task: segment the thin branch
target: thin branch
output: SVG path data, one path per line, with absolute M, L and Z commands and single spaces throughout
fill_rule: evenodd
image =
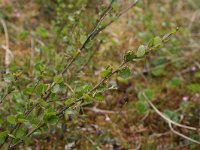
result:
M 89 57 L 86 61 L 77 72 L 79 73 L 81 71 L 88 65 L 93 58 L 97 52 L 102 42 L 100 42 L 97 47 L 96 50 L 91 53 Z
M 39 129 L 43 127 L 45 124 L 46 123 L 41 123 L 43 124 L 38 125 L 38 127 L 34 129 L 25 136 L 28 137 L 29 137 L 35 132 Z M 19 140 L 19 141 L 12 145 L 8 147 L 8 150 L 15 148 L 16 146 L 24 142 L 22 141 L 24 140 Z
M 63 75 L 71 66 L 80 55 L 83 49 L 85 49 L 85 47 L 91 40 L 92 39 L 96 36 L 97 36 L 96 32 L 99 28 L 99 27 L 104 19 L 105 19 L 106 15 L 110 12 L 112 8 L 112 4 L 113 4 L 115 0 L 112 0 L 107 8 L 103 13 L 100 18 L 97 22 L 97 24 L 94 28 L 90 33 L 81 47 L 73 58 L 65 65 L 63 70 L 62 70 L 60 74 Z M 53 88 L 55 84 L 53 82 L 50 88 L 49 88 L 47 92 L 48 94 L 47 93 L 47 98 L 49 97 L 50 93 L 49 91 Z
M 136 5 L 139 1 L 140 0 L 135 0 L 135 2 L 127 8 L 122 11 L 118 14 L 118 18 L 119 17 L 126 13 L 127 12 Z
M 107 14 L 111 11 L 112 7 L 112 5 L 115 0 L 112 0 L 110 4 L 106 10 L 105 10 L 97 23 L 97 24 L 92 31 L 88 36 L 84 43 L 76 55 L 72 58 L 70 62 L 66 64 L 66 65 L 61 73 L 62 76 L 70 67 L 73 63 L 79 56 L 81 53 L 81 52 L 90 41 L 92 39 L 96 36 L 97 36 L 99 32 L 103 30 L 112 23 L 115 21 L 109 22 L 109 23 L 106 27 L 98 29 L 101 23 L 104 19 Z M 91 89 L 87 94 L 89 94 L 96 90 L 96 89 L 110 77 L 114 74 L 118 72 L 120 67 L 122 67 L 127 62 L 123 62 L 119 67 L 119 68 L 112 72 L 109 77 L 104 78 Z M 59 116 L 67 109 L 72 106 L 76 103 L 83 100 L 84 98 L 82 97 L 74 101 L 71 105 L 64 107 L 61 111 L 57 113 L 57 116 Z M 40 104 L 37 103 L 26 112 L 26 115 L 30 114 L 33 110 L 35 108 Z M 43 123 L 41 126 L 39 126 L 34 130 L 27 135 L 29 136 L 44 125 Z M 23 141 L 18 141 L 17 143 L 12 146 L 11 147 L 11 148 L 14 147 L 18 145 Z M 49 93 L 44 97 L 42 97 L 46 100 L 49 97 L 50 93 L 51 92 L 47 92 Z M 55 84 L 54 85 L 54 81 L 51 86 L 48 90 L 49 91 L 52 89 Z M 138 0 L 132 5 L 132 7 L 135 6 L 138 1 Z M 119 17 L 124 13 L 127 12 L 125 11 L 122 13 L 118 13 L 120 14 Z M 126 9 L 129 10 L 130 8 Z
M 70 67 L 73 63 L 79 56 L 81 53 L 81 52 L 90 41 L 92 38 L 93 36 L 93 38 L 98 34 L 95 34 L 96 32 L 99 28 L 99 27 L 106 16 L 111 10 L 112 9 L 112 5 L 114 1 L 115 0 L 112 0 L 108 7 L 105 10 L 98 21 L 96 26 L 94 28 L 90 33 L 81 47 L 78 51 L 78 52 L 71 60 L 67 65 L 66 63 L 66 65 L 61 73 L 63 75 Z
M 107 77 L 103 78 L 100 82 L 95 85 L 94 88 L 93 88 L 88 92 L 86 93 L 89 94 L 90 94 L 94 91 L 109 78 L 118 72 L 120 68 L 124 66 L 126 63 L 127 62 L 122 62 L 124 63 L 120 64 L 118 68 L 111 73 L 109 77 Z M 65 111 L 72 106 L 78 102 L 79 102 L 84 100 L 84 96 L 80 97 L 80 98 L 76 100 L 68 106 L 63 107 L 63 109 L 56 114 L 56 115 L 60 117 L 64 112 Z M 30 136 L 36 131 L 45 125 L 45 123 L 41 123 L 39 126 L 32 131 L 26 135 L 26 137 Z M 20 140 L 13 145 L 11 145 L 9 149 L 11 149 L 15 147 L 23 142 L 23 140 Z
M 139 1 L 140 0 L 136 0 L 131 6 L 121 11 L 116 17 L 119 18 L 124 14 L 129 11 L 129 10 L 135 6 L 136 6 L 136 5 Z M 112 20 L 109 22 L 103 27 L 98 30 L 97 31 L 94 35 L 94 37 L 96 33 L 97 34 L 101 31 L 108 27 L 109 26 L 115 21 L 113 20 Z
M 104 78 L 100 81 L 98 81 L 100 82 L 96 84 L 91 90 L 86 93 L 88 95 L 92 93 L 94 91 L 103 83 L 116 73 L 118 72 L 120 68 L 124 66 L 127 62 L 122 62 L 124 63 L 120 64 L 118 68 L 112 72 L 109 76 Z M 73 102 L 73 103 L 68 106 L 65 106 L 61 111 L 57 113 L 58 117 L 60 115 L 66 110 L 70 107 L 77 103 L 78 102 L 84 100 L 84 97 L 83 96 L 81 97 Z

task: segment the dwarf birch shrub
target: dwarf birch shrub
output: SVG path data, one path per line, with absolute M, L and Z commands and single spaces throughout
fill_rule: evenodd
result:
M 48 131 L 50 127 L 65 123 L 62 118 L 67 115 L 78 115 L 82 108 L 95 102 L 100 102 L 104 101 L 104 94 L 107 90 L 114 89 L 106 82 L 113 76 L 117 76 L 124 80 L 128 79 L 132 74 L 128 64 L 131 63 L 135 64 L 149 55 L 153 51 L 160 50 L 177 30 L 174 31 L 162 37 L 154 37 L 136 49 L 127 50 L 117 68 L 110 65 L 102 70 L 100 74 L 99 81 L 95 80 L 87 83 L 83 78 L 84 71 L 94 65 L 91 61 L 96 53 L 96 49 L 102 44 L 106 38 L 105 36 L 100 36 L 105 29 L 130 9 L 134 8 L 139 1 L 135 1 L 129 8 L 121 9 L 119 4 L 115 0 L 111 0 L 110 4 L 106 5 L 96 6 L 97 12 L 88 13 L 87 7 L 90 1 L 84 0 L 79 0 L 78 2 L 68 1 L 64 2 L 59 0 L 45 7 L 41 7 L 44 12 L 49 9 L 54 10 L 48 13 L 54 16 L 51 22 L 51 26 L 47 28 L 41 24 L 37 25 L 33 36 L 36 40 L 34 47 L 34 56 L 23 59 L 22 65 L 17 65 L 14 61 L 9 68 L 9 73 L 4 73 L 1 83 L 0 104 L 2 109 L 0 116 L 0 140 L 1 148 L 12 149 L 23 143 L 27 144 L 31 144 L 31 139 L 33 135 L 40 135 Z M 139 101 L 136 105 L 138 112 L 144 114 L 148 109 L 148 104 L 144 102 L 144 97 L 138 93 Z M 148 90 L 144 90 L 148 98 L 152 99 L 152 91 Z M 20 34 L 25 38 L 27 33 L 25 31 Z M 40 0 L 40 4 L 47 2 Z

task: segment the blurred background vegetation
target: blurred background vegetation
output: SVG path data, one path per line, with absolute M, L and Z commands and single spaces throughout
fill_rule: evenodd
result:
M 200 124 L 200 8 L 200 0 L 140 0 L 138 4 L 118 19 L 114 18 L 116 13 L 130 6 L 135 1 L 131 0 L 119 0 L 115 3 L 113 12 L 105 21 L 112 19 L 116 21 L 102 32 L 89 44 L 79 58 L 75 62 L 64 78 L 72 89 L 72 91 L 79 92 L 79 88 L 88 83 L 95 83 L 101 79 L 99 75 L 102 69 L 109 65 L 115 67 L 119 65 L 123 58 L 123 54 L 129 50 L 136 50 L 139 45 L 148 43 L 149 40 L 156 36 L 162 36 L 179 27 L 179 31 L 164 47 L 153 53 L 138 63 L 129 65 L 132 73 L 131 77 L 125 79 L 115 76 L 112 77 L 108 84 L 116 88 L 104 92 L 103 97 L 91 104 L 83 108 L 78 112 L 71 109 L 66 112 L 61 121 L 54 126 L 52 126 L 40 133 L 33 135 L 32 140 L 28 140 L 25 145 L 19 146 L 19 149 L 30 147 L 34 149 L 141 149 L 177 150 L 190 149 L 196 150 L 200 147 L 172 133 L 169 128 L 166 122 L 159 116 L 146 104 L 141 100 L 140 91 L 147 90 L 151 92 L 154 104 L 164 113 L 172 119 L 177 122 L 199 128 Z M 50 82 L 51 78 L 56 74 L 61 71 L 65 63 L 81 46 L 98 19 L 100 14 L 109 4 L 109 0 L 54 0 L 0 0 L 0 17 L 6 22 L 9 38 L 9 46 L 13 56 L 12 62 L 9 68 L 11 72 L 17 74 L 18 79 L 15 85 L 15 89 L 4 104 L 0 106 L 0 131 L 7 125 L 6 116 L 21 111 L 23 107 L 28 107 L 27 96 L 23 94 L 27 87 L 32 82 L 36 82 L 40 75 L 37 68 L 38 64 L 46 69 L 47 73 L 44 77 L 46 83 Z M 2 87 L 7 87 L 3 81 L 5 51 L 1 49 L 0 54 L 1 61 L 0 66 L 1 79 L 0 84 L 0 96 L 3 97 L 5 93 Z M 193 139 L 200 140 L 200 134 L 183 129 L 176 129 Z M 5 44 L 5 36 L 3 27 L 0 25 L 0 45 Z M 64 85 L 59 88 L 61 93 L 67 93 Z M 29 100 L 34 103 L 34 99 Z

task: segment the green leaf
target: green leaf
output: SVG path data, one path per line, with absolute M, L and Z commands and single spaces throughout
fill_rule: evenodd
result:
M 172 120 L 172 121 L 177 122 L 179 121 L 179 116 L 177 112 L 168 110 L 165 110 L 164 112 L 165 116 L 166 116 Z
M 103 95 L 101 94 L 96 94 L 95 97 L 96 100 L 100 102 L 103 102 L 105 99 Z
M 63 78 L 61 75 L 58 75 L 54 77 L 54 82 L 57 84 L 62 83 L 64 79 Z
M 144 101 L 140 101 L 136 102 L 136 111 L 140 114 L 145 114 L 148 110 L 148 104 Z
M 146 89 L 138 93 L 138 98 L 140 101 L 145 101 L 146 100 L 146 97 L 148 98 L 148 100 L 152 100 L 154 96 L 154 92 L 152 90 L 149 89 Z M 144 96 L 144 95 L 146 95 Z M 145 97 L 145 96 L 147 96 Z
M 90 84 L 86 83 L 87 84 L 79 85 L 75 90 L 76 99 L 77 98 L 81 98 L 79 97 L 83 96 L 83 94 L 88 92 L 92 87 Z
M 16 120 L 20 123 L 24 123 L 28 122 L 28 120 L 20 118 Z
M 44 116 L 44 119 L 45 123 L 51 123 L 49 124 L 54 125 L 58 122 L 59 118 L 60 117 L 56 116 L 56 112 L 53 110 L 48 110 Z
M 32 87 L 28 87 L 24 89 L 23 93 L 26 95 L 31 95 L 33 91 L 34 88 Z
M 137 58 L 135 55 L 133 51 L 128 51 L 124 56 L 124 61 L 127 62 L 131 62 L 136 58 Z
M 57 84 L 52 88 L 51 92 L 54 93 L 58 93 L 60 90 L 60 86 L 61 85 Z
M 0 134 L 0 145 L 4 143 L 5 139 L 9 132 L 7 131 L 1 131 Z
M 16 115 L 16 119 L 18 123 L 25 123 L 29 121 L 25 119 L 25 117 L 26 119 L 25 114 L 20 113 Z
M 151 72 L 153 76 L 157 77 L 162 76 L 163 76 L 167 73 L 165 67 L 166 66 L 160 66 L 158 67 L 152 68 Z
M 50 123 L 52 125 L 54 125 L 58 122 L 59 118 L 58 116 L 54 115 L 50 116 L 49 116 L 47 120 L 49 124 Z
M 112 68 L 108 67 L 101 72 L 101 76 L 104 77 L 104 78 L 109 76 L 112 72 Z
M 113 10 L 115 11 L 119 10 L 119 4 L 117 3 L 113 3 L 112 6 Z
M 81 35 L 80 38 L 80 43 L 83 44 L 85 43 L 87 37 L 85 35 Z
M 26 134 L 26 129 L 24 128 L 20 128 L 16 131 L 15 136 L 15 137 L 19 139 L 23 138 Z
M 155 47 L 162 46 L 163 45 L 162 40 L 161 38 L 157 36 L 157 37 L 154 38 L 154 45 Z
M 174 34 L 179 30 L 178 26 L 177 28 L 173 28 L 171 32 L 173 34 Z
M 69 14 L 68 19 L 70 22 L 74 22 L 75 20 L 74 16 L 70 15 Z
M 127 67 L 122 68 L 119 72 L 119 75 L 120 77 L 125 79 L 129 78 L 132 74 L 129 68 Z
M 15 116 L 11 115 L 7 117 L 7 121 L 11 124 L 16 124 L 16 120 Z
M 65 106 L 70 106 L 74 101 L 71 99 L 67 99 L 65 102 Z
M 46 107 L 47 106 L 47 102 L 40 98 L 38 100 L 39 104 L 43 107 Z
M 0 134 L 0 138 L 3 137 L 7 136 L 9 132 L 7 131 L 1 131 Z
M 142 45 L 138 48 L 137 52 L 136 56 L 137 54 L 137 57 L 143 57 L 144 56 L 146 51 L 146 47 L 143 45 Z
M 25 118 L 25 114 L 24 114 L 20 112 L 20 114 L 19 112 L 16 116 L 16 119 L 23 118 Z
M 43 64 L 39 63 L 38 62 L 35 66 L 35 69 L 40 72 L 44 72 L 45 70 L 45 68 Z
M 36 33 L 43 38 L 49 37 L 48 36 L 49 33 L 48 32 L 48 30 L 47 30 L 43 27 L 40 26 L 36 28 Z
M 93 97 L 89 96 L 91 95 L 85 94 L 83 96 L 85 101 L 89 103 L 93 102 Z
M 45 92 L 47 88 L 47 86 L 46 85 L 41 83 L 42 84 L 40 84 L 35 88 L 35 92 L 37 96 L 39 96 Z
M 72 115 L 76 114 L 76 111 L 72 109 L 70 109 L 70 108 L 65 111 L 65 116 Z
M 32 142 L 32 138 L 30 137 L 24 137 L 23 139 L 24 145 L 30 145 Z
M 45 113 L 44 118 L 43 118 L 45 123 L 50 123 L 48 124 L 54 125 L 58 122 L 59 118 L 56 114 L 55 110 L 51 109 L 48 109 Z
M 148 48 L 150 48 L 154 46 L 154 39 L 150 39 L 148 43 Z

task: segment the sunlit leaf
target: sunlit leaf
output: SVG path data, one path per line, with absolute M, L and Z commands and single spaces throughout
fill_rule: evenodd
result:
M 137 53 L 137 57 L 143 57 L 144 56 L 146 51 L 146 47 L 143 45 L 142 45 L 138 48 Z

